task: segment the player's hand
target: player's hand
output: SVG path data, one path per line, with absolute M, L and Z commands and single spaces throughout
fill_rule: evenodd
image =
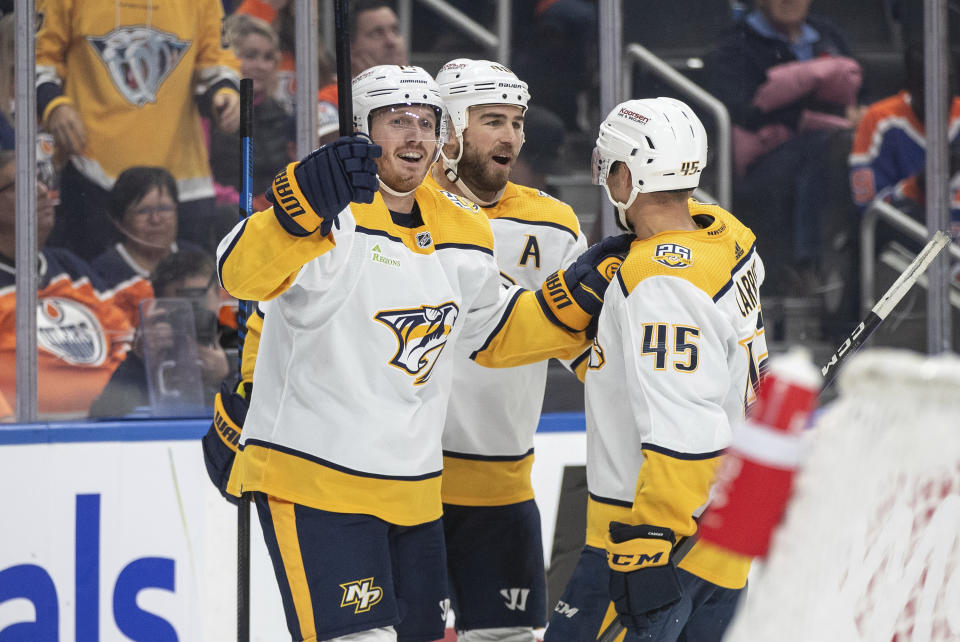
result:
M 660 639 L 658 632 L 668 622 L 671 609 L 681 599 L 683 594 L 676 568 L 668 559 L 674 543 L 674 533 L 669 529 L 647 525 L 629 525 L 618 522 L 610 522 L 606 545 L 609 565 L 611 569 L 609 587 L 611 599 L 623 625 L 643 639 Z
M 618 236 L 608 237 L 591 247 L 566 268 L 551 275 L 537 294 L 539 299 L 552 321 L 572 331 L 582 331 L 587 329 L 593 319 L 600 311 L 607 286 L 615 275 L 635 238 L 634 234 L 623 234 Z
M 274 205 L 274 212 L 282 226 L 295 237 L 309 235 L 318 229 L 324 237 L 330 232 L 340 212 L 352 202 L 371 203 L 378 188 L 376 158 L 382 154 L 381 147 L 362 136 L 340 137 L 331 144 L 320 147 L 298 163 L 291 163 L 278 174 L 266 196 Z
M 215 123 L 222 132 L 229 134 L 236 132 L 239 127 L 240 117 L 240 101 L 238 92 L 228 90 L 217 91 L 213 98 L 212 107 Z
M 46 125 L 47 130 L 53 135 L 58 151 L 68 156 L 79 154 L 84 150 L 86 143 L 86 133 L 81 117 L 77 111 L 71 104 L 63 103 L 54 108 L 48 117 Z

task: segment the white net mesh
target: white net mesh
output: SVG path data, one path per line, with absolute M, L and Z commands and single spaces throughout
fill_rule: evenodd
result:
M 811 454 L 798 476 L 785 521 L 775 534 L 770 559 L 756 565 L 745 600 L 724 642 L 775 640 L 786 642 L 929 641 L 960 640 L 960 359 L 954 356 L 926 358 L 908 352 L 876 350 L 858 355 L 839 377 L 840 397 L 823 411 L 810 435 Z

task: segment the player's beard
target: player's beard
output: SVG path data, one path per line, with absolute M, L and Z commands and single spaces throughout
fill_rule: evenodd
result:
M 509 177 L 511 166 L 507 165 L 502 166 L 493 162 L 490 157 L 491 153 L 483 154 L 474 146 L 464 140 L 464 152 L 458 164 L 457 172 L 461 179 L 465 181 L 473 192 L 497 193 L 505 187 Z M 509 148 L 505 150 L 493 150 L 514 159 L 513 150 Z

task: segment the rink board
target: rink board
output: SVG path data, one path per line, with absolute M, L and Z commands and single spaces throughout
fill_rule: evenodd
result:
M 221 498 L 206 477 L 199 440 L 210 423 L 202 420 L 152 421 L 0 426 L 0 516 L 0 638 L 86 642 L 151 638 L 155 640 L 221 640 L 235 638 L 236 560 L 236 509 Z M 584 464 L 584 415 L 573 412 L 544 415 L 535 439 L 536 459 L 533 469 L 533 483 L 542 514 L 545 558 L 549 559 L 563 467 Z M 251 581 L 251 639 L 267 641 L 286 637 L 282 609 L 256 516 L 252 510 Z

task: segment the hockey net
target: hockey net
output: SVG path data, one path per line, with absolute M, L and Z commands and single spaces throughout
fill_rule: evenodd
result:
M 755 563 L 747 594 L 724 642 L 771 640 L 795 642 L 845 641 L 895 642 L 960 640 L 960 360 L 956 356 L 926 357 L 901 351 L 877 350 L 859 354 L 839 376 L 840 396 L 820 413 L 815 427 L 809 432 L 810 452 L 796 482 L 783 524 L 775 533 L 769 558 Z

